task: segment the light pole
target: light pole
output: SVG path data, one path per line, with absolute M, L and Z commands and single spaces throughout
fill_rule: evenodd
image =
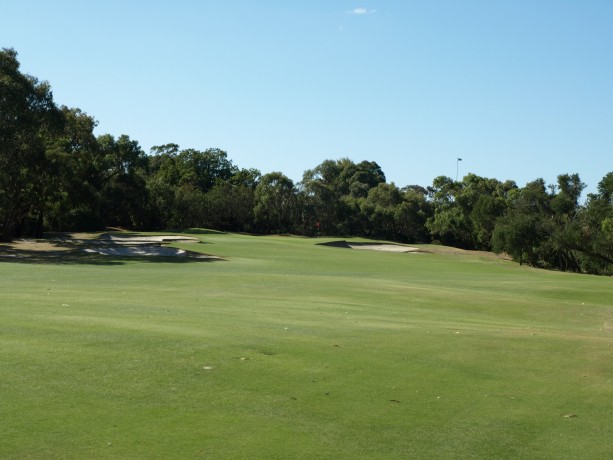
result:
M 462 161 L 462 158 L 457 158 L 456 167 L 456 180 L 455 180 L 457 183 L 458 176 L 459 166 L 459 162 Z

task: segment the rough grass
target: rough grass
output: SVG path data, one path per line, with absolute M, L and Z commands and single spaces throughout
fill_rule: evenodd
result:
M 540 271 L 482 254 L 468 254 L 436 248 L 436 254 L 403 254 L 352 250 L 319 245 L 330 240 L 237 235 L 197 232 L 202 244 L 177 246 L 219 256 L 223 261 L 142 260 L 102 257 L 69 257 L 3 258 L 0 267 L 0 458 L 16 459 L 31 458 L 331 458 L 608 458 L 613 450 L 613 284 L 610 278 Z

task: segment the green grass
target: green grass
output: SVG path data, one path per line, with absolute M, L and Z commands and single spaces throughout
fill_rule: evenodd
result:
M 78 260 L 0 261 L 0 459 L 160 458 L 363 459 L 418 458 L 528 458 L 543 459 L 610 458 L 613 451 L 613 279 L 542 271 L 486 256 L 443 254 L 398 254 L 327 247 L 317 244 L 330 240 L 200 233 L 203 244 L 178 246 L 220 256 L 224 261 L 208 262 L 153 261 L 89 257 Z

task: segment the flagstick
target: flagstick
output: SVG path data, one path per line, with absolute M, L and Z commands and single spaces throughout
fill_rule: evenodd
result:
M 462 160 L 461 158 L 457 158 L 456 167 L 456 177 L 455 181 L 457 182 L 458 178 L 459 164 L 460 160 L 461 162 Z

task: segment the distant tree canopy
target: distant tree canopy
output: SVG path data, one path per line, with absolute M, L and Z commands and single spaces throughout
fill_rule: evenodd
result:
M 444 176 L 435 177 L 431 186 L 411 185 L 401 188 L 389 182 L 375 161 L 327 160 L 305 172 L 301 182 L 295 183 L 281 172 L 262 173 L 254 169 L 241 169 L 232 163 L 225 151 L 214 148 L 205 150 L 183 149 L 173 143 L 153 147 L 148 156 L 130 136 L 94 135 L 96 120 L 79 109 L 56 106 L 49 85 L 20 72 L 16 52 L 10 48 L 0 51 L 0 239 L 4 242 L 23 235 L 41 236 L 43 231 L 97 230 L 108 226 L 142 230 L 200 227 L 231 231 L 382 238 L 405 243 L 434 242 L 468 249 L 489 250 L 507 253 L 518 262 L 544 268 L 613 275 L 613 172 L 607 173 L 583 205 L 579 201 L 585 187 L 577 174 L 559 174 L 557 184 L 548 185 L 540 178 L 521 188 L 512 181 L 502 182 L 468 173 L 460 182 Z

